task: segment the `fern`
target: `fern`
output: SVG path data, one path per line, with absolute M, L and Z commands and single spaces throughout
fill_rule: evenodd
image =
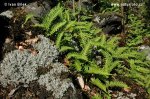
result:
M 27 22 L 28 21 L 32 18 L 34 17 L 34 15 L 30 13 L 26 15 L 24 23 L 22 25 L 22 29 Z
M 101 95 L 97 93 L 96 95 L 91 98 L 93 99 L 103 99 Z
M 122 66 L 121 61 L 115 61 L 111 63 L 109 68 L 108 71 L 108 72 L 112 72 L 115 68 L 120 67 Z
M 104 67 L 104 70 L 108 72 L 110 67 L 113 60 L 112 57 L 108 52 L 101 50 L 101 53 L 104 55 L 105 59 L 105 63 L 103 69 Z
M 61 41 L 63 36 L 64 32 L 62 32 L 58 34 L 56 41 L 56 47 L 59 48 L 60 48 Z
M 124 83 L 120 81 L 109 81 L 111 82 L 107 82 L 106 86 L 108 87 L 106 88 L 111 87 L 115 87 L 128 88 L 128 87 L 129 86 Z
M 144 41 L 142 39 L 145 37 L 147 37 L 149 33 L 148 32 L 144 27 L 144 23 L 136 16 L 134 14 L 130 14 L 129 17 L 129 27 L 130 27 L 129 31 L 129 35 L 127 41 L 127 45 L 130 46 L 136 46 L 142 43 Z
M 110 74 L 107 72 L 106 72 L 101 68 L 93 66 L 84 66 L 84 73 L 92 74 L 96 74 L 105 76 L 112 75 Z
M 74 50 L 74 48 L 69 46 L 61 46 L 60 50 L 58 51 L 63 52 L 70 50 Z
M 79 61 L 81 60 L 75 60 L 75 63 L 71 66 L 74 66 L 77 71 L 81 71 L 82 69 L 82 65 L 83 63 Z
M 66 21 L 62 21 L 64 22 L 60 22 L 52 26 L 51 30 L 49 34 L 51 36 L 52 35 L 61 28 L 66 24 Z
M 58 5 L 50 11 L 43 19 L 42 24 L 43 24 L 45 29 L 48 30 L 54 20 L 62 13 L 63 9 L 64 8 L 59 6 L 61 5 Z
M 85 60 L 83 61 L 88 61 L 88 58 L 85 56 L 81 54 L 76 52 L 72 52 L 72 53 L 67 54 L 67 59 L 73 58 L 78 59 Z
M 64 30 L 67 30 L 75 25 L 76 21 L 71 21 L 65 26 Z
M 47 14 L 45 16 L 43 19 L 41 24 L 35 24 L 34 27 L 40 27 L 46 30 L 47 32 L 49 30 L 50 26 L 51 26 L 53 21 L 57 18 L 58 18 L 58 17 L 63 11 L 64 10 L 63 7 L 62 7 L 58 4 L 57 6 L 50 10 L 51 11 Z
M 133 78 L 134 78 L 135 81 L 147 89 L 147 92 L 150 88 L 150 82 L 149 84 L 150 75 L 149 77 L 150 74 L 149 66 L 147 69 L 146 67 L 145 69 L 145 63 L 143 62 L 144 63 L 144 67 L 140 67 L 143 65 L 139 65 L 139 62 L 138 62 L 134 60 L 129 60 L 130 65 L 131 69 L 129 70 L 130 74 L 127 74 L 128 77 Z M 140 64 L 142 63 L 140 60 Z M 150 65 L 146 64 L 148 66 Z
M 101 37 L 101 43 L 100 41 L 101 46 L 104 46 L 106 43 L 106 35 L 103 34 Z
M 150 79 L 149 75 L 150 73 L 149 68 L 150 62 L 147 62 L 145 58 L 141 53 L 137 51 L 137 48 L 133 47 L 128 47 L 131 46 L 136 45 L 136 42 L 141 38 L 139 34 L 142 34 L 133 27 L 138 27 L 138 25 L 142 26 L 138 28 L 141 30 L 143 26 L 139 24 L 142 23 L 139 21 L 136 25 L 132 24 L 133 29 L 131 29 L 129 37 L 127 41 L 131 43 L 131 45 L 128 44 L 127 46 L 121 47 L 118 46 L 119 40 L 120 38 L 115 36 L 113 37 L 109 37 L 104 34 L 100 33 L 102 29 L 95 28 L 91 22 L 83 21 L 77 21 L 77 20 L 76 16 L 72 15 L 71 11 L 69 10 L 64 10 L 64 8 L 59 5 L 58 5 L 52 9 L 51 10 L 43 19 L 42 24 L 38 24 L 34 25 L 37 26 L 42 27 L 45 31 L 46 29 L 47 36 L 51 36 L 50 37 L 55 39 L 55 43 L 60 53 L 67 53 L 66 58 L 70 60 L 70 64 L 68 64 L 74 68 L 74 70 L 75 70 L 84 75 L 92 75 L 91 79 L 91 83 L 95 85 L 101 89 L 102 91 L 102 97 L 106 97 L 107 96 L 110 98 L 109 92 L 108 91 L 109 87 L 124 87 L 124 88 L 128 87 L 126 84 L 120 81 L 115 80 L 115 81 L 111 80 L 117 72 L 117 73 L 122 75 L 123 74 L 128 77 L 134 78 L 134 80 L 149 90 L 150 84 L 149 80 L 147 79 Z M 97 51 L 98 54 L 98 55 L 102 56 L 102 61 L 101 59 L 102 64 L 97 65 L 97 61 L 95 57 L 97 54 L 93 54 L 93 51 Z M 132 36 L 136 36 L 137 41 L 132 40 Z M 133 23 L 136 19 L 131 19 Z M 143 34 L 146 31 L 142 31 Z M 123 63 L 127 61 L 127 64 Z M 137 33 L 134 32 L 139 32 Z
M 87 42 L 87 45 L 86 43 L 82 51 L 81 52 L 82 55 L 87 56 L 91 46 L 91 43 L 89 42 Z
M 102 83 L 99 79 L 91 78 L 91 83 L 99 87 L 99 88 L 105 92 L 107 92 L 106 89 L 107 89 L 106 85 Z

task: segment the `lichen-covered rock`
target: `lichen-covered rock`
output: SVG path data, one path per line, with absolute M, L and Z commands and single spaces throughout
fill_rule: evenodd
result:
M 63 78 L 61 78 L 62 75 L 68 72 L 68 69 L 62 64 L 56 61 L 59 53 L 58 52 L 55 46 L 51 43 L 50 44 L 50 40 L 41 35 L 39 35 L 40 41 L 32 46 L 37 50 L 38 50 L 38 54 L 36 55 L 35 55 L 31 53 L 26 49 L 24 49 L 24 51 L 15 50 L 10 52 L 6 54 L 3 60 L 0 64 L 0 81 L 3 86 L 6 87 L 8 83 L 12 84 L 12 83 L 17 85 L 19 82 L 28 84 L 31 82 L 36 80 L 39 84 L 45 87 L 46 87 L 47 91 L 51 91 L 53 96 L 56 98 L 62 98 L 64 94 L 70 86 L 75 92 L 75 89 L 73 83 L 67 77 Z M 48 69 L 44 74 L 40 74 L 37 72 L 40 67 Z
M 143 46 L 145 45 L 141 46 L 140 47 L 141 52 L 143 52 L 143 53 L 146 57 L 147 60 L 150 60 L 150 47 L 148 46 Z
M 56 63 L 52 66 L 56 66 L 56 67 L 52 69 L 47 73 L 44 75 L 42 75 L 40 76 L 38 81 L 40 85 L 42 85 L 46 86 L 47 90 L 52 91 L 53 93 L 53 97 L 54 95 L 56 99 L 57 98 L 63 97 L 63 93 L 71 86 L 73 89 L 74 91 L 74 85 L 69 81 L 71 80 L 66 79 L 62 79 L 65 81 L 61 81 L 61 80 L 60 76 L 61 72 L 66 72 L 67 70 L 67 69 L 65 70 L 64 66 L 61 64 Z

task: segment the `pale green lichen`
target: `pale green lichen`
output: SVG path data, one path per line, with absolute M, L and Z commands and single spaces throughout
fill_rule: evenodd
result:
M 68 88 L 71 87 L 74 89 L 73 84 L 67 77 L 62 79 L 61 78 L 62 73 L 68 72 L 68 69 L 62 64 L 58 62 L 57 63 L 58 54 L 59 54 L 54 44 L 50 43 L 50 40 L 47 38 L 41 35 L 39 35 L 40 41 L 37 43 L 33 45 L 34 49 L 38 50 L 38 54 L 36 55 L 34 55 L 31 53 L 26 49 L 24 49 L 24 51 L 15 50 L 10 52 L 6 54 L 4 58 L 0 64 L 0 80 L 1 84 L 5 87 L 8 85 L 6 84 L 12 83 L 17 85 L 19 82 L 28 84 L 32 81 L 37 80 L 37 81 L 40 85 L 45 86 L 48 91 L 52 91 L 55 98 L 62 98 L 63 95 Z M 38 76 L 37 69 L 40 67 L 47 67 L 50 65 L 53 67 L 48 72 L 42 75 Z

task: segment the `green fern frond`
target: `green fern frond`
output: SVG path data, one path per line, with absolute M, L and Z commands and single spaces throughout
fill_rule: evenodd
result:
M 70 50 L 74 50 L 74 48 L 69 46 L 61 46 L 59 50 L 60 52 L 64 52 Z
M 111 87 L 115 87 L 128 88 L 128 85 L 120 81 L 109 81 L 111 82 L 107 82 L 106 86 L 108 87 L 106 88 Z
M 102 32 L 102 29 L 96 28 L 94 28 L 89 31 L 93 34 L 97 34 Z
M 106 35 L 102 34 L 100 43 L 101 45 L 105 45 L 106 43 Z
M 147 88 L 147 91 L 149 95 L 150 93 L 150 88 Z
M 68 30 L 69 28 L 74 26 L 76 22 L 77 21 L 71 21 L 67 24 L 66 25 L 64 29 L 64 30 Z
M 140 73 L 136 71 L 132 70 L 131 70 L 130 74 L 131 73 L 130 77 L 134 78 L 136 80 L 143 81 L 147 81 L 146 77 L 144 76 L 146 75 L 143 75 Z
M 57 35 L 56 43 L 56 47 L 59 48 L 60 48 L 61 39 L 62 39 L 64 32 L 62 32 Z
M 136 53 L 127 51 L 121 54 L 118 54 L 116 51 L 116 54 L 113 54 L 113 57 L 117 59 L 136 59 L 140 56 Z
M 88 41 L 86 45 L 85 43 L 83 50 L 81 52 L 82 55 L 87 56 L 88 52 L 90 51 L 91 43 L 89 42 Z
M 62 39 L 62 42 L 68 42 L 72 41 L 73 37 L 74 36 L 70 33 L 65 32 L 64 35 L 64 39 Z
M 101 95 L 97 93 L 97 94 L 92 97 L 92 99 L 103 99 Z
M 36 24 L 32 26 L 35 27 L 39 27 L 45 29 L 44 25 L 42 24 Z
M 145 86 L 145 82 L 144 84 L 143 81 L 136 79 L 135 80 L 139 85 L 144 86 Z
M 76 26 L 85 26 L 90 23 L 86 22 L 76 22 Z
M 114 69 L 117 67 L 121 67 L 121 63 L 120 62 L 122 61 L 116 61 L 112 62 L 112 63 L 109 68 L 109 72 L 108 70 L 109 73 Z
M 137 59 L 135 60 L 134 61 L 135 64 L 139 64 L 141 68 L 142 67 L 149 67 L 149 65 L 147 61 L 142 62 L 144 61 Z
M 49 28 L 52 24 L 52 23 L 63 11 L 64 10 L 63 7 L 62 7 L 58 4 L 57 6 L 50 10 L 50 11 L 43 19 L 43 20 L 41 24 L 43 24 L 45 29 L 46 30 L 50 29 Z
M 133 67 L 135 69 L 136 66 L 134 60 L 132 59 L 130 60 L 128 60 L 128 61 L 132 70 Z
M 99 42 L 101 38 L 101 37 L 97 37 L 92 39 L 94 40 L 90 43 L 93 45 L 96 43 L 98 43 L 99 46 Z
M 107 92 L 106 89 L 107 89 L 106 85 L 102 83 L 99 79 L 91 78 L 91 83 L 95 85 L 105 92 Z
M 70 18 L 70 14 L 69 10 L 66 10 L 64 14 L 64 19 L 67 19 L 65 20 L 70 21 L 71 19 Z
M 84 66 L 84 73 L 93 74 L 97 74 L 105 76 L 112 75 L 110 74 L 101 68 L 97 67 L 90 65 L 92 66 Z
M 102 50 L 101 51 L 102 54 L 105 58 L 104 68 L 103 66 L 104 70 L 108 72 L 109 71 L 109 67 L 112 65 L 113 59 L 111 55 L 109 55 L 111 54 L 106 51 Z
M 78 61 L 80 60 L 75 60 L 75 63 L 73 64 L 73 68 L 74 66 L 77 71 L 81 71 L 82 67 L 81 64 L 82 66 L 82 62 Z
M 86 31 L 90 31 L 87 29 L 90 29 L 92 25 L 90 23 L 86 22 L 76 22 L 74 29 L 80 30 L 78 29 L 80 29 L 84 31 L 85 30 Z
M 27 22 L 29 20 L 34 17 L 34 15 L 30 13 L 26 15 L 24 23 L 22 25 L 22 29 L 24 26 Z
M 80 59 L 86 61 L 88 61 L 88 58 L 85 56 L 79 53 L 75 52 L 70 52 L 72 53 L 67 54 L 67 58 L 70 59 L 71 58 Z
M 113 37 L 108 40 L 107 41 L 107 45 L 111 45 L 110 46 L 112 45 L 117 46 L 117 43 L 119 39 L 118 37 Z
M 60 22 L 52 26 L 51 30 L 49 34 L 51 36 L 52 35 L 61 28 L 66 24 L 66 21 L 62 21 L 64 22 Z
M 147 74 L 150 74 L 150 69 L 149 68 L 145 68 L 138 66 L 136 66 L 136 70 L 139 72 Z
M 146 84 L 145 85 L 146 88 L 150 89 L 150 80 L 148 80 Z M 150 76 L 148 76 L 147 79 L 149 79 L 150 79 Z
M 120 48 L 116 48 L 116 50 L 112 53 L 116 56 L 123 54 L 125 52 L 127 52 L 125 51 L 129 48 L 125 47 L 118 47 Z
M 79 30 L 79 35 L 81 38 L 82 39 L 88 39 L 92 37 L 92 35 L 87 32 L 83 31 L 80 29 Z

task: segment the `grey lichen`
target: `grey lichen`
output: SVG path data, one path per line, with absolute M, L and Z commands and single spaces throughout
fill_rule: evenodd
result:
M 29 83 L 29 81 L 35 80 L 37 79 L 36 74 L 36 66 L 38 66 L 38 64 L 36 62 L 35 56 L 32 55 L 26 50 L 22 52 L 17 50 L 13 51 L 7 54 L 6 56 L 0 65 L 1 74 L 0 79 L 0 81 L 3 86 L 7 86 L 7 83 L 15 82 L 16 83 L 20 82 Z
M 52 65 L 51 66 L 55 67 L 49 71 L 49 72 L 44 75 L 42 75 L 40 76 L 38 81 L 40 85 L 43 85 L 47 87 L 47 90 L 49 90 L 53 92 L 53 96 L 55 96 L 55 98 L 59 98 L 62 97 L 64 92 L 70 87 L 72 87 L 74 89 L 73 85 L 70 81 L 69 79 L 63 79 L 63 82 L 62 82 L 60 77 L 59 75 L 63 72 L 67 72 L 68 70 L 60 63 L 55 63 Z
M 45 86 L 48 91 L 52 91 L 55 98 L 61 98 L 65 92 L 70 87 L 72 87 L 74 90 L 73 84 L 67 77 L 62 79 L 61 78 L 62 73 L 68 72 L 68 69 L 62 64 L 56 61 L 58 57 L 58 53 L 59 54 L 56 48 L 53 43 L 50 43 L 50 40 L 47 38 L 41 35 L 39 35 L 40 41 L 37 43 L 33 45 L 34 49 L 38 50 L 38 54 L 36 55 L 31 54 L 27 49 L 24 49 L 24 51 L 15 50 L 10 52 L 6 54 L 3 60 L 0 64 L 0 81 L 3 86 L 6 87 L 8 83 L 12 83 L 17 84 L 20 82 L 29 84 L 32 81 L 37 80 L 37 81 L 40 85 Z M 37 69 L 40 67 L 48 67 L 50 64 L 52 68 L 46 73 L 42 75 L 39 76 L 37 73 Z M 55 59 L 55 63 L 54 61 Z
M 143 46 L 140 46 L 141 53 L 142 51 L 144 55 L 145 55 L 147 60 L 150 60 L 150 46 L 146 46 L 142 45 Z

